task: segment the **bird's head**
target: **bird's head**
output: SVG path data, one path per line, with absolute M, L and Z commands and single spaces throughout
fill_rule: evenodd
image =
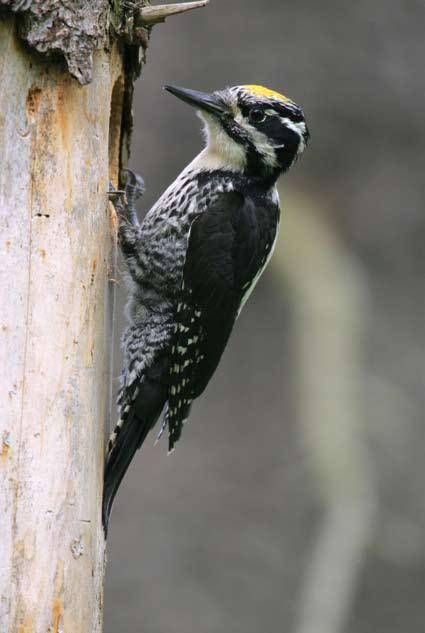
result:
M 286 171 L 303 152 L 309 139 L 309 134 L 303 112 L 299 106 L 283 95 L 262 86 L 250 85 L 242 85 L 211 93 L 205 93 L 168 85 L 164 88 L 187 103 L 195 107 L 205 123 L 207 146 L 205 153 L 205 161 L 222 168 L 245 173 L 249 175 L 275 180 L 282 172 Z

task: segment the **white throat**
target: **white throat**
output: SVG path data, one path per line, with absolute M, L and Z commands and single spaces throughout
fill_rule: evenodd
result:
M 206 146 L 198 156 L 192 162 L 191 166 L 197 169 L 224 169 L 236 172 L 242 172 L 246 165 L 246 155 L 243 147 L 230 138 L 216 119 L 207 113 L 203 112 L 198 114 L 204 122 L 204 133 L 206 140 Z

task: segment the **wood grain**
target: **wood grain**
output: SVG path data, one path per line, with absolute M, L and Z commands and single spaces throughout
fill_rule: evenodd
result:
M 123 69 L 117 50 L 94 52 L 92 84 L 82 86 L 58 65 L 23 47 L 16 35 L 13 19 L 0 22 L 0 386 L 0 631 L 14 633 L 99 633 L 102 628 L 102 601 L 105 546 L 100 515 L 105 429 L 109 415 L 113 293 L 110 289 L 115 248 L 115 226 L 107 198 L 109 172 L 118 173 L 119 131 L 108 128 L 120 125 L 119 111 Z M 114 113 L 110 118 L 111 100 L 114 92 Z M 113 139 L 114 145 L 109 153 L 108 140 Z

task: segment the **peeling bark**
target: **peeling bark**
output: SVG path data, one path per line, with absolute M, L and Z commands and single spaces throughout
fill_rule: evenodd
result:
M 116 0 L 111 3 L 107 0 L 93 0 L 86 2 L 78 0 L 10 0 L 0 0 L 0 6 L 20 15 L 19 33 L 26 43 L 41 53 L 59 54 L 65 58 L 69 72 L 84 86 L 92 81 L 93 55 L 95 50 L 109 48 L 114 39 L 126 36 L 129 32 L 127 26 L 141 8 L 147 4 L 146 0 L 140 0 L 133 4 Z M 146 30 L 138 37 L 137 46 L 142 45 L 147 48 L 149 34 Z
M 107 45 L 109 6 L 107 0 L 94 0 L 87 2 L 49 0 L 41 2 L 34 0 L 0 0 L 0 6 L 9 7 L 13 12 L 22 14 L 22 19 L 20 25 L 20 35 L 29 45 L 42 53 L 58 53 L 64 56 L 68 65 L 69 72 L 82 84 L 90 83 L 92 79 L 93 51 Z

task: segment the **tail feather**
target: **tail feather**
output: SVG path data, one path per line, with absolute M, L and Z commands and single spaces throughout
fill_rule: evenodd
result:
M 132 404 L 120 426 L 115 429 L 115 435 L 113 443 L 109 445 L 104 475 L 104 486 L 102 508 L 102 519 L 105 535 L 107 536 L 109 519 L 114 499 L 123 478 L 131 462 L 136 451 L 140 448 L 149 432 L 155 424 L 164 406 L 167 396 L 167 388 L 163 385 L 145 378 L 140 386 L 140 390 L 136 399 Z

